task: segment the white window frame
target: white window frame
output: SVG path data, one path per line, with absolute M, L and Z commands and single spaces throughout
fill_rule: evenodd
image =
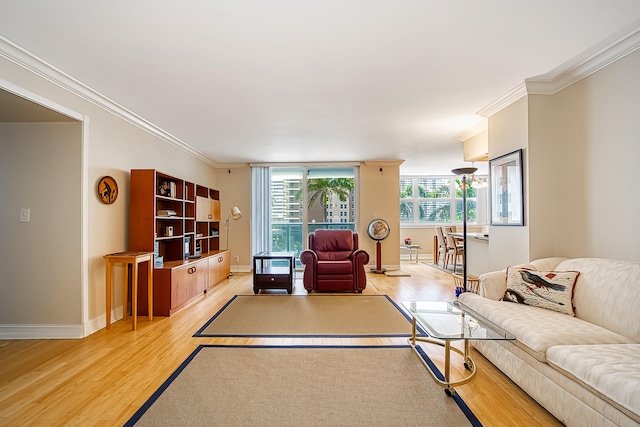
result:
M 456 198 L 456 181 L 462 178 L 458 176 L 425 175 L 423 176 L 400 176 L 400 183 L 406 180 L 411 180 L 413 193 L 412 198 L 400 198 L 399 203 L 399 210 L 401 203 L 411 201 L 413 216 L 413 221 L 403 221 L 400 214 L 400 226 L 407 227 L 453 225 L 462 224 L 462 221 L 456 221 L 456 210 L 457 202 L 462 203 L 462 198 Z M 449 201 L 450 211 L 449 215 L 450 221 L 446 222 L 434 221 L 420 221 L 419 208 L 421 202 L 425 200 L 435 200 L 437 199 L 419 197 L 418 187 L 417 182 L 422 179 L 440 179 L 449 181 L 449 197 L 439 199 Z M 471 198 L 467 197 L 467 202 L 476 200 L 476 209 L 478 209 L 478 202 L 477 198 Z M 477 215 L 475 220 L 470 220 L 467 224 L 476 225 Z M 482 179 L 487 177 L 478 177 Z

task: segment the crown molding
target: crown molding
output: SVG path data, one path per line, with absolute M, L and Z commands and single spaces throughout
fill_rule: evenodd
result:
M 524 83 L 525 82 L 521 82 L 494 101 L 477 112 L 482 117 L 488 118 L 498 112 L 522 98 L 527 95 L 526 87 Z
M 491 116 L 510 105 L 524 96 L 533 94 L 552 95 L 604 68 L 640 48 L 640 24 L 636 23 L 631 31 L 627 30 L 624 34 L 605 41 L 591 50 L 565 63 L 546 74 L 526 79 L 485 107 L 476 113 L 487 118 Z
M 366 160 L 368 161 L 363 161 L 362 164 L 373 167 L 386 166 L 400 166 L 403 162 L 404 164 L 404 160 Z
M 554 94 L 566 88 L 584 78 L 589 76 L 615 62 L 640 48 L 640 28 L 636 28 L 632 32 L 609 43 L 595 53 L 584 58 L 577 58 L 573 61 L 569 62 L 547 74 L 524 80 L 528 94 Z
M 251 167 L 313 167 L 318 166 L 325 167 L 329 166 L 342 167 L 353 167 L 360 166 L 361 162 L 343 161 L 336 162 L 334 161 L 328 161 L 326 162 L 252 162 L 248 164 Z
M 175 136 L 148 121 L 74 78 L 56 67 L 0 35 L 0 57 L 4 58 L 48 81 L 62 88 L 87 101 L 151 134 L 194 157 L 216 168 L 217 163 Z
M 225 169 L 233 169 L 244 168 L 250 166 L 250 163 L 244 162 L 230 162 L 228 163 L 216 163 L 216 168 Z
M 478 123 L 464 131 L 455 137 L 458 141 L 463 142 L 479 134 L 488 130 L 488 122 L 485 118 Z

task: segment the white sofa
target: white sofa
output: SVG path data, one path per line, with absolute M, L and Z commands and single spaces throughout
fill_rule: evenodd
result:
M 523 304 L 501 301 L 507 287 L 506 270 L 482 274 L 479 294 L 465 293 L 460 296 L 460 302 L 515 336 L 516 341 L 474 341 L 473 346 L 540 404 L 567 426 L 640 426 L 640 263 L 592 258 L 545 258 L 520 266 L 541 271 L 580 271 L 572 293 L 575 317 L 555 311 Z

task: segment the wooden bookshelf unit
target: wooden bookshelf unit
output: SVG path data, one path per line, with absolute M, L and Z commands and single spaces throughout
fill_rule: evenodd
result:
M 218 191 L 151 169 L 133 169 L 131 173 L 129 220 L 129 251 L 154 251 L 155 265 L 153 279 L 153 315 L 169 316 L 202 295 L 209 289 L 230 275 L 230 262 L 228 251 L 220 249 L 219 239 L 220 221 L 220 204 Z M 148 315 L 146 293 L 138 292 L 138 314 Z M 140 265 L 140 279 L 143 290 L 146 282 L 146 265 Z

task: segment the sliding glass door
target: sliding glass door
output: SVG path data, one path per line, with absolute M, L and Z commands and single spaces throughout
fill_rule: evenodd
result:
M 299 194 L 303 192 L 304 172 L 301 168 L 271 168 L 271 212 L 266 214 L 271 214 L 271 232 L 272 250 L 276 252 L 292 251 L 296 252 L 296 259 L 303 248 L 303 219 L 304 215 Z
M 297 257 L 306 246 L 306 237 L 308 233 L 320 229 L 346 229 L 355 230 L 357 201 L 356 196 L 356 167 L 272 167 L 271 172 L 271 209 L 272 251 L 296 251 Z

